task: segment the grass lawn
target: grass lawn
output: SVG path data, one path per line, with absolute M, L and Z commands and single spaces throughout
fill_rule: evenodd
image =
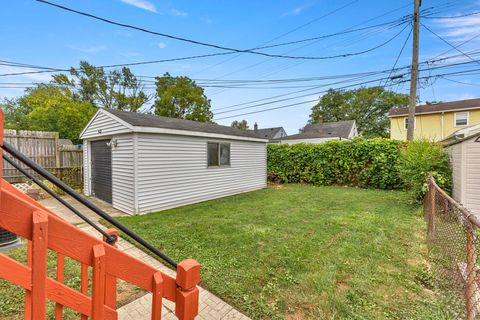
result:
M 6 320 L 23 319 L 23 314 L 25 291 L 21 288 L 3 279 L 0 279 L 0 320 Z M 144 291 L 127 283 L 122 281 L 117 281 L 117 305 L 121 306 L 144 294 Z M 65 284 L 70 287 L 76 290 L 80 290 L 81 279 L 80 274 L 80 264 L 69 258 L 65 258 Z M 26 244 L 16 249 L 6 252 L 8 256 L 26 265 L 27 249 Z M 56 271 L 56 253 L 49 250 L 47 264 L 48 277 L 55 279 Z M 63 319 L 69 320 L 72 319 L 79 319 L 79 314 L 68 308 L 64 308 Z M 47 306 L 47 319 L 55 319 L 55 305 L 53 301 L 48 301 Z M 91 268 L 88 269 L 91 273 Z
M 341 187 L 318 187 L 299 185 L 285 185 L 142 216 L 125 217 L 119 220 L 178 261 L 187 258 L 196 258 L 202 265 L 202 285 L 254 319 L 445 319 L 445 313 L 434 294 L 424 286 L 428 281 L 428 274 L 425 270 L 426 247 L 424 238 L 425 228 L 420 207 L 410 204 L 408 195 L 402 192 L 370 190 Z

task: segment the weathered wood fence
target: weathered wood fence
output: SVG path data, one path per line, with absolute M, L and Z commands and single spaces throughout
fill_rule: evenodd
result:
M 82 168 L 83 161 L 82 154 L 82 150 L 75 145 L 61 144 L 58 132 L 31 131 L 4 129 L 4 140 L 18 150 L 61 179 L 70 186 L 77 188 L 81 186 L 83 181 Z M 20 172 L 4 161 L 3 162 L 3 175 L 4 179 L 12 183 L 21 182 L 25 181 L 25 177 Z

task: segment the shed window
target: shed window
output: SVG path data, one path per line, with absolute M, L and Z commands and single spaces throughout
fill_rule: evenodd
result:
M 405 117 L 404 120 L 404 129 L 407 129 L 408 127 L 408 117 Z M 414 128 L 416 128 L 416 117 L 414 117 Z
M 222 143 L 208 142 L 207 145 L 208 159 L 207 159 L 209 167 L 218 166 L 230 166 L 230 144 L 226 143 Z
M 468 125 L 468 119 L 469 113 L 467 112 L 457 112 L 459 113 L 455 113 L 455 126 L 464 126 Z

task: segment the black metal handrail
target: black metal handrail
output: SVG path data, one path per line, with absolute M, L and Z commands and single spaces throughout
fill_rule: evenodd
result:
M 80 195 L 58 178 L 30 159 L 14 148 L 8 143 L 4 141 L 2 147 L 6 152 L 49 181 L 66 193 L 104 219 L 154 254 L 162 259 L 175 268 L 177 267 L 177 263 L 134 232 L 119 222 L 94 204 Z M 38 185 L 50 194 L 55 193 L 42 183 Z M 66 206 L 73 212 L 78 215 L 79 211 L 69 205 L 70 207 Z M 17 168 L 21 166 L 18 166 L 13 165 L 14 161 L 5 157 L 6 161 Z M 79 217 L 88 223 L 86 219 L 90 221 L 87 217 L 80 213 Z M 61 198 L 56 195 L 55 199 Z M 91 223 L 92 227 L 94 224 L 92 221 Z M 23 170 L 25 173 L 30 174 L 24 170 Z M 111 239 L 109 235 L 107 239 Z
M 91 220 L 80 212 L 67 202 L 51 189 L 48 187 L 41 181 L 24 169 L 12 159 L 4 154 L 3 159 L 10 164 L 21 173 L 40 187 L 48 193 L 54 198 L 67 208 L 78 216 L 88 224 L 94 228 L 105 237 L 107 243 L 111 244 L 116 242 L 115 236 L 110 235 L 98 226 Z

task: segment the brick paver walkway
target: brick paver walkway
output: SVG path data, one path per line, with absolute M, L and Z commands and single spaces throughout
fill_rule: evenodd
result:
M 200 297 L 199 314 L 196 319 L 201 320 L 246 320 L 250 319 L 219 298 L 203 288 L 200 288 Z M 147 294 L 118 309 L 119 320 L 136 320 L 151 319 L 151 294 Z M 137 258 L 167 274 L 175 278 L 175 272 L 167 267 L 162 263 L 125 240 L 119 238 L 118 245 L 119 249 Z M 90 226 L 84 223 L 77 217 L 52 198 L 39 201 L 41 204 L 54 212 L 58 215 L 74 224 L 78 224 L 78 227 L 96 237 L 102 238 L 97 231 Z M 177 319 L 174 314 L 175 304 L 163 298 L 162 319 L 167 320 Z M 98 221 L 98 217 L 87 209 L 83 207 L 70 198 L 64 198 L 71 204 L 94 221 Z M 113 216 L 119 216 L 124 214 L 102 202 L 93 199 L 96 205 L 100 207 Z

